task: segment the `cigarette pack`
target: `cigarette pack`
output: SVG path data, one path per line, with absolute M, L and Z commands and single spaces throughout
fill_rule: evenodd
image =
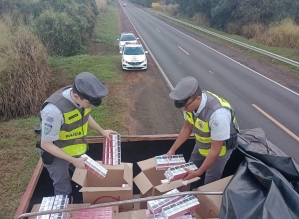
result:
M 102 163 L 102 164 L 111 165 L 119 165 L 121 162 L 121 136 L 118 134 L 109 134 L 110 140 L 108 138 L 104 138 L 103 144 Z
M 193 162 L 189 162 L 189 163 L 178 165 L 180 166 L 171 167 L 166 170 L 164 174 L 166 178 L 169 182 L 177 180 L 182 179 L 187 175 L 187 171 L 184 169 L 186 168 L 190 170 L 196 170 L 198 169 L 194 163 Z
M 87 160 L 85 160 L 85 166 L 87 170 L 101 179 L 105 178 L 106 174 L 107 174 L 108 170 L 92 159 L 88 156 L 88 155 L 84 154 L 80 156 L 83 157 L 87 158 Z
M 166 155 L 156 156 L 155 159 L 157 164 L 156 165 L 156 169 L 159 170 L 166 170 L 170 167 L 171 167 L 186 163 L 183 155 L 181 154 L 177 154 L 179 155 L 174 155 L 170 156 Z
M 44 197 L 42 200 L 42 202 L 40 207 L 39 212 L 44 211 L 51 210 L 62 209 L 67 208 L 68 202 L 69 201 L 67 196 L 59 195 L 55 195 L 57 196 L 48 197 Z M 66 212 L 62 213 L 58 213 L 45 215 L 41 215 L 36 218 L 38 219 L 67 219 L 69 216 L 70 215 Z
M 67 196 L 60 195 L 56 195 L 58 196 L 55 196 L 54 204 L 53 205 L 52 210 L 61 209 L 67 208 L 67 207 L 69 200 Z M 50 219 L 67 219 L 68 215 L 68 213 L 58 213 L 54 214 L 51 214 Z
M 112 219 L 113 213 L 112 207 L 102 207 L 104 208 L 87 209 L 83 210 L 79 210 L 76 214 L 75 219 Z
M 149 201 L 147 203 L 147 207 L 153 214 L 157 214 L 157 213 L 161 212 L 163 207 L 175 202 L 179 200 L 182 196 L 177 195 L 179 196 L 168 198 L 155 200 Z M 164 194 L 165 195 L 173 194 L 177 194 L 181 193 L 176 189 L 174 189 Z
M 195 196 L 189 195 L 184 197 L 178 201 L 172 204 L 162 208 L 162 214 L 164 215 L 165 219 L 174 219 L 180 217 L 182 217 L 184 214 L 189 213 L 200 206 L 200 204 L 198 200 Z
M 148 214 L 146 215 L 146 219 L 166 219 L 166 217 L 161 213 L 157 213 L 159 214 Z M 190 213 L 186 213 L 188 214 L 185 214 L 174 219 L 196 219 L 196 218 L 195 214 Z

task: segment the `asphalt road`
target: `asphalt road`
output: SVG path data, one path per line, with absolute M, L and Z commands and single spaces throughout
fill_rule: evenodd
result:
M 261 127 L 265 132 L 268 139 L 287 154 L 292 156 L 299 164 L 299 94 L 284 87 L 264 77 L 220 53 L 166 24 L 127 2 L 127 6 L 123 8 L 128 17 L 135 27 L 141 38 L 157 61 L 161 68 L 172 85 L 174 86 L 184 77 L 189 75 L 198 79 L 202 89 L 211 91 L 221 96 L 230 102 L 235 109 L 239 125 L 241 129 L 247 129 Z

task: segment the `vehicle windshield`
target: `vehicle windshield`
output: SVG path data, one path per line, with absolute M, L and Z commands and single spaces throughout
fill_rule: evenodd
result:
M 123 35 L 120 37 L 120 41 L 132 41 L 136 40 L 136 37 L 133 35 Z
M 143 48 L 141 47 L 125 47 L 124 54 L 127 55 L 140 55 L 144 54 Z

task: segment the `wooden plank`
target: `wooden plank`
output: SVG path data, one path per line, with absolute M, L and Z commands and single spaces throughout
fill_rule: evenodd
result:
M 20 201 L 20 204 L 16 212 L 15 213 L 15 217 L 20 215 L 24 213 L 26 213 L 27 209 L 33 193 L 35 189 L 37 183 L 40 176 L 41 172 L 43 168 L 43 164 L 41 158 L 38 162 L 36 167 L 33 173 L 26 189 Z

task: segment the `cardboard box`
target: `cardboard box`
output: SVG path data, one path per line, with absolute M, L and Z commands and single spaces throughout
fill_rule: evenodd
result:
M 220 213 L 220 210 L 222 202 L 222 195 L 197 195 L 197 197 L 200 203 L 200 207 L 196 210 L 199 215 L 204 219 L 211 218 L 218 218 Z M 224 178 L 209 184 L 207 184 L 198 188 L 198 191 L 214 191 L 212 192 L 220 191 L 224 191 L 224 190 L 230 181 L 232 177 L 233 176 L 229 176 L 229 177 Z
M 171 182 L 162 184 L 161 181 L 165 179 L 164 172 L 166 171 L 162 170 L 156 170 L 156 162 L 155 158 L 151 158 L 147 160 L 141 161 L 137 163 L 140 168 L 142 172 L 137 175 L 133 180 L 139 189 L 142 197 L 154 196 L 163 194 L 171 190 L 177 188 L 180 192 L 185 191 L 189 191 L 190 185 L 191 183 L 196 181 L 200 179 L 199 177 L 186 181 L 186 185 L 183 185 L 183 180 L 178 180 Z M 140 202 L 140 208 L 142 209 L 146 209 L 147 207 L 146 202 L 142 202 L 141 204 Z
M 118 219 L 146 219 L 146 210 L 142 209 L 144 210 L 137 210 L 126 212 L 119 213 Z
M 114 166 L 108 165 L 101 165 L 108 170 L 106 177 L 104 179 L 100 179 L 91 173 L 86 170 L 76 168 L 72 180 L 78 184 L 82 186 L 81 190 L 83 197 L 83 203 L 89 203 L 94 204 L 112 202 L 124 200 L 128 200 L 132 199 L 133 193 L 133 167 L 132 163 L 122 163 L 119 165 Z M 128 211 L 133 209 L 133 204 L 126 204 L 119 207 L 119 211 Z M 96 162 L 101 163 L 101 160 Z M 123 185 L 128 184 L 125 186 Z

